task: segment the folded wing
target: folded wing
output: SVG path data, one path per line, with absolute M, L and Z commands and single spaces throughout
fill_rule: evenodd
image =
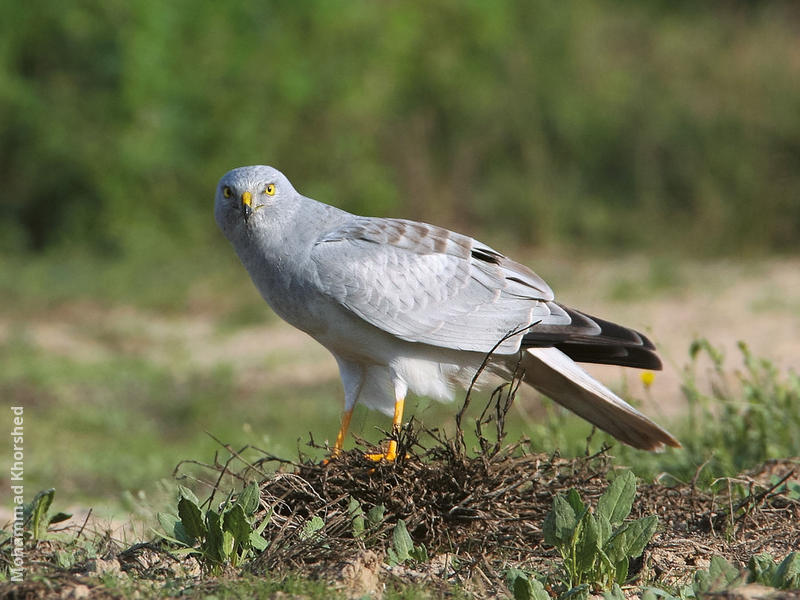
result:
M 325 234 L 315 244 L 311 256 L 317 267 L 320 290 L 366 321 L 404 340 L 463 350 L 489 352 L 504 335 L 538 321 L 550 324 L 569 323 L 570 317 L 553 299 L 552 291 L 542 279 L 530 270 L 471 238 L 435 226 L 404 220 L 355 217 L 351 222 Z M 521 333 L 505 341 L 496 351 L 502 355 L 518 351 L 522 338 Z

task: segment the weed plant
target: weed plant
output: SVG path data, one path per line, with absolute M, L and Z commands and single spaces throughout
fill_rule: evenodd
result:
M 744 342 L 737 344 L 743 363 L 742 369 L 730 372 L 726 367 L 724 354 L 704 338 L 693 342 L 689 348 L 690 364 L 685 368 L 682 389 L 690 407 L 688 417 L 674 428 L 674 432 L 683 445 L 682 449 L 666 451 L 663 455 L 638 452 L 622 446 L 614 448 L 613 453 L 620 463 L 632 467 L 636 473 L 649 479 L 665 472 L 672 478 L 707 485 L 721 477 L 731 477 L 771 459 L 800 456 L 800 376 L 792 371 L 780 371 L 772 361 L 754 356 Z M 700 367 L 710 361 L 707 386 L 700 385 Z

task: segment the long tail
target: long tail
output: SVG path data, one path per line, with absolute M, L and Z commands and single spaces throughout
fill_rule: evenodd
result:
M 539 391 L 613 436 L 622 442 L 638 449 L 651 450 L 663 449 L 664 444 L 674 447 L 680 447 L 680 443 L 668 432 L 620 398 L 591 376 L 564 353 L 555 347 L 533 347 L 525 349 L 521 365 L 525 371 L 524 380 Z

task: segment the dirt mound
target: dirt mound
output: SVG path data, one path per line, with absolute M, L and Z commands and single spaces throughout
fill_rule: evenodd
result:
M 401 458 L 393 463 L 376 463 L 366 458 L 364 448 L 351 450 L 324 464 L 303 463 L 294 465 L 293 473 L 277 473 L 261 482 L 262 500 L 273 509 L 271 528 L 281 543 L 272 544 L 258 560 L 262 567 L 272 570 L 286 567 L 299 568 L 320 565 L 349 553 L 353 555 L 370 547 L 387 547 L 391 542 L 391 533 L 398 520 L 403 520 L 415 544 L 424 545 L 430 555 L 445 553 L 457 555 L 464 570 L 485 561 L 488 556 L 501 554 L 506 561 L 517 562 L 540 552 L 542 521 L 552 505 L 553 494 L 575 487 L 588 497 L 598 495 L 606 484 L 607 458 L 603 455 L 584 459 L 570 460 L 528 452 L 524 443 L 509 446 L 497 452 L 468 458 L 451 443 L 437 445 L 429 449 L 412 448 L 408 437 L 400 437 Z M 384 518 L 364 536 L 353 535 L 353 512 L 356 505 L 364 513 L 382 505 Z M 296 535 L 313 516 L 320 516 L 326 525 L 320 532 L 324 545 Z
M 394 577 L 432 584 L 503 589 L 506 570 L 510 567 L 547 574 L 555 571 L 559 553 L 544 544 L 542 526 L 556 494 L 565 494 L 574 487 L 592 507 L 614 475 L 607 449 L 595 455 L 574 459 L 531 452 L 525 441 L 503 446 L 479 433 L 480 451 L 471 456 L 466 452 L 462 437 L 444 438 L 436 430 L 417 430 L 413 422 L 395 435 L 399 449 L 396 463 L 377 463 L 364 456 L 376 449 L 362 445 L 322 464 L 307 459 L 289 463 L 268 456 L 235 475 L 243 480 L 265 472 L 260 482 L 262 509 L 257 520 L 270 519 L 263 534 L 271 543 L 250 567 L 255 573 L 301 571 L 363 591 L 366 584 Z M 800 500 L 788 493 L 785 483 L 795 477 L 798 460 L 768 462 L 758 470 L 717 482 L 712 491 L 684 482 L 663 480 L 640 486 L 631 517 L 658 514 L 659 529 L 640 559 L 630 566 L 635 581 L 671 585 L 686 581 L 697 568 L 707 567 L 712 556 L 718 555 L 743 568 L 752 555 L 765 551 L 779 558 L 800 547 Z M 423 547 L 431 560 L 388 566 L 383 560 L 392 547 L 395 527 L 402 519 L 416 547 Z M 375 521 L 359 527 L 354 522 L 377 510 Z M 217 465 L 221 476 L 228 467 Z M 497 428 L 502 440 L 502 422 Z
M 267 457 L 234 474 L 225 463 L 214 466 L 217 482 L 228 475 L 240 480 L 261 472 L 261 505 L 255 523 L 269 519 L 262 533 L 270 545 L 242 571 L 228 568 L 215 578 L 203 572 L 194 558 L 176 554 L 166 543 L 142 543 L 124 550 L 109 539 L 97 554 L 60 569 L 57 544 L 42 541 L 29 555 L 43 577 L 31 578 L 21 586 L 0 585 L 0 597 L 48 597 L 57 591 L 63 597 L 116 597 L 97 578 L 125 573 L 153 586 L 175 585 L 184 592 L 204 590 L 212 594 L 219 582 L 248 575 L 297 573 L 331 582 L 347 597 L 380 596 L 385 585 L 417 583 L 436 595 L 447 596 L 456 586 L 477 597 L 511 597 L 505 581 L 508 568 L 553 575 L 561 557 L 543 542 L 542 525 L 556 494 L 565 494 L 574 487 L 592 507 L 607 485 L 612 466 L 608 452 L 573 460 L 530 452 L 525 442 L 504 446 L 487 443 L 479 454 L 469 457 L 456 440 L 440 440 L 426 448 L 417 443 L 417 432 L 407 426 L 398 437 L 401 458 L 393 463 L 376 463 L 364 457 L 369 448 L 355 448 L 323 464 L 306 460 L 290 463 Z M 705 568 L 716 554 L 743 568 L 752 555 L 766 551 L 779 558 L 800 547 L 800 501 L 783 485 L 792 479 L 800 461 L 769 462 L 757 470 L 718 482 L 716 493 L 699 489 L 690 483 L 656 482 L 639 486 L 631 517 L 658 514 L 660 526 L 641 558 L 630 565 L 633 582 L 671 586 L 687 581 L 698 568 Z M 417 551 L 424 546 L 424 560 L 392 562 L 393 536 L 402 519 Z M 266 467 L 279 467 L 267 474 Z

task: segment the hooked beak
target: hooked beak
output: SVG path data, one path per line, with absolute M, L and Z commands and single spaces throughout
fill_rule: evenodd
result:
M 243 217 L 246 223 L 253 212 L 252 205 L 252 197 L 250 192 L 244 192 L 241 196 L 241 211 Z

